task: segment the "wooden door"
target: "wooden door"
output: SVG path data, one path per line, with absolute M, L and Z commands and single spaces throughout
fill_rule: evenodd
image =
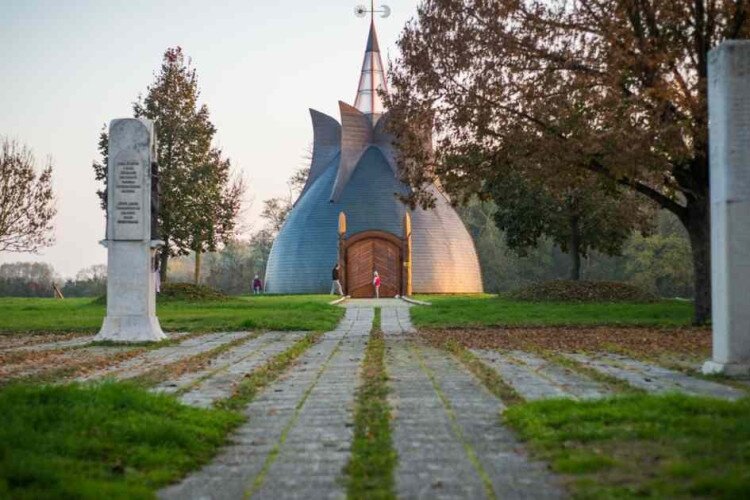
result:
M 346 262 L 347 294 L 355 298 L 367 298 L 375 296 L 373 282 L 373 272 L 377 270 L 381 278 L 380 297 L 392 297 L 401 293 L 401 253 L 399 245 L 389 238 L 374 236 L 352 239 L 351 243 L 347 244 L 346 255 Z

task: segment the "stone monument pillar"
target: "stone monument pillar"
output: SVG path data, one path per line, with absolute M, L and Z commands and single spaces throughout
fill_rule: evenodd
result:
M 732 376 L 750 375 L 750 41 L 727 41 L 709 53 L 709 121 L 712 277 L 713 355 L 703 366 L 703 373 L 720 373 Z
M 166 338 L 161 328 L 155 312 L 155 294 L 154 261 L 156 249 L 164 242 L 152 238 L 152 206 L 158 206 L 158 200 L 153 200 L 153 193 L 158 193 L 158 189 L 152 190 L 152 168 L 155 168 L 156 150 L 153 123 L 146 119 L 115 119 L 110 123 L 109 138 L 107 184 L 107 221 L 106 240 L 102 242 L 108 250 L 107 295 L 107 313 L 96 339 L 123 342 L 159 341 Z

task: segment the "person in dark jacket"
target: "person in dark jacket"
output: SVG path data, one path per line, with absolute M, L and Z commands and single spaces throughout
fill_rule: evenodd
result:
M 340 281 L 340 266 L 337 262 L 332 271 L 332 283 L 331 294 L 335 293 L 339 295 L 343 295 L 342 287 Z
M 254 294 L 258 294 L 262 293 L 263 290 L 263 286 L 262 281 L 256 273 L 252 284 L 253 292 Z

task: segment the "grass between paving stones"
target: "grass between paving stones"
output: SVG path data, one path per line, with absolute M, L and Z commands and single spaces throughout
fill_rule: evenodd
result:
M 691 325 L 694 307 L 689 301 L 665 300 L 653 303 L 580 303 L 558 302 L 530 302 L 515 300 L 500 296 L 480 294 L 476 295 L 433 296 L 423 295 L 416 297 L 430 302 L 432 306 L 416 307 L 411 309 L 412 322 L 418 327 L 455 328 L 501 326 L 557 326 L 580 325 L 682 326 Z
M 443 391 L 436 377 L 434 372 L 425 362 L 419 350 L 411 346 L 409 351 L 417 360 L 421 369 L 427 376 L 431 383 L 435 392 L 440 399 L 445 409 L 453 433 L 461 443 L 469 460 L 480 478 L 483 484 L 487 498 L 492 499 L 496 499 L 497 497 L 494 490 L 491 478 L 480 461 L 474 449 L 465 436 L 459 423 L 454 409 L 450 401 Z
M 540 353 L 543 357 L 557 364 L 570 369 L 590 379 L 600 383 L 610 390 L 615 393 L 630 394 L 646 394 L 644 390 L 633 386 L 624 380 L 615 377 L 601 372 L 594 369 L 584 363 L 574 360 L 553 352 L 547 351 Z
M 354 415 L 354 435 L 350 460 L 345 469 L 347 476 L 347 494 L 350 499 L 368 498 L 387 499 L 395 498 L 395 486 L 394 471 L 397 460 L 397 455 L 392 443 L 390 423 L 391 411 L 387 398 L 389 391 L 387 383 L 388 379 L 384 363 L 385 343 L 383 333 L 380 328 L 381 308 L 376 308 L 371 334 L 366 349 L 361 371 L 362 382 L 357 391 Z
M 168 331 L 231 331 L 260 329 L 267 330 L 291 330 L 328 331 L 333 329 L 344 314 L 343 308 L 328 305 L 329 295 L 269 296 L 233 297 L 224 301 L 197 302 L 193 301 L 169 301 L 157 305 L 157 313 L 162 327 Z M 105 304 L 89 298 L 72 298 L 61 300 L 42 298 L 0 298 L 0 334 L 22 333 L 83 332 L 95 333 L 99 328 L 105 315 Z
M 264 332 L 253 332 L 245 336 L 227 343 L 222 344 L 210 350 L 173 363 L 156 367 L 139 376 L 133 378 L 132 382 L 142 386 L 150 387 L 171 378 L 178 377 L 185 373 L 202 369 L 211 360 L 217 357 L 228 350 L 235 348 L 260 336 Z
M 171 397 L 152 394 L 130 383 L 107 382 L 93 385 L 76 384 L 49 386 L 14 384 L 0 390 L 0 413 L 4 422 L 0 427 L 0 497 L 19 499 L 54 498 L 108 499 L 123 498 L 153 498 L 156 489 L 169 483 L 209 460 L 223 443 L 228 432 L 241 422 L 239 414 L 217 409 L 206 410 L 183 406 Z
M 231 398 L 219 402 L 214 409 L 200 409 L 182 405 L 172 396 L 149 393 L 144 386 L 154 382 L 149 375 L 137 379 L 138 383 L 107 381 L 95 384 L 35 385 L 14 383 L 0 389 L 0 412 L 4 417 L 0 432 L 0 498 L 152 498 L 157 489 L 173 482 L 212 458 L 226 439 L 227 434 L 245 419 L 240 410 L 254 398 L 260 390 L 279 376 L 308 348 L 320 338 L 323 333 L 311 332 L 280 354 L 246 376 Z M 249 338 L 244 338 L 190 359 L 188 365 L 200 363 Z
M 614 498 L 635 497 L 668 498 L 702 497 L 719 498 L 750 498 L 750 398 L 734 402 L 708 398 L 679 395 L 640 395 L 621 396 L 596 401 L 548 400 L 513 406 L 504 413 L 504 420 L 521 434 L 536 457 L 551 462 L 553 470 L 566 475 L 573 495 L 579 498 Z
M 285 425 L 277 442 L 267 456 L 259 473 L 255 478 L 253 482 L 245 492 L 245 497 L 250 498 L 260 489 L 271 467 L 277 458 L 289 434 L 296 424 L 298 420 L 303 407 L 326 369 L 330 361 L 340 349 L 341 341 L 339 341 L 332 351 L 320 365 L 312 383 L 307 388 L 295 406 L 294 413 Z
M 323 332 L 310 332 L 283 352 L 273 357 L 262 365 L 246 375 L 236 388 L 233 395 L 228 399 L 218 402 L 216 406 L 227 409 L 236 410 L 241 410 L 255 398 L 259 391 L 275 380 L 285 371 L 310 347 L 321 339 Z
M 474 354 L 459 343 L 452 340 L 439 344 L 438 346 L 452 353 L 465 365 L 467 369 L 481 381 L 489 391 L 499 398 L 508 406 L 518 404 L 524 402 L 523 397 L 511 386 L 504 381 L 498 372 L 484 363 Z

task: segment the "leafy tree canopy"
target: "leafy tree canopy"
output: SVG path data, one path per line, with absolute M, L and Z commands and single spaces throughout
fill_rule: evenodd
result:
M 696 293 L 696 323 L 710 318 L 710 274 L 707 118 L 707 52 L 724 40 L 750 37 L 750 7 L 746 0 L 576 0 L 426 0 L 419 5 L 417 18 L 406 26 L 399 40 L 401 55 L 392 72 L 391 125 L 402 147 L 403 178 L 418 189 L 437 178 L 458 200 L 486 190 L 491 180 L 503 175 L 507 163 L 546 171 L 544 178 L 549 189 L 568 189 L 583 170 L 642 194 L 677 216 L 686 228 L 691 241 Z M 482 160 L 465 165 L 447 160 L 479 149 Z M 434 154 L 423 147 L 425 132 L 434 122 L 436 137 Z M 413 202 L 430 203 L 429 194 L 425 189 L 416 191 Z

